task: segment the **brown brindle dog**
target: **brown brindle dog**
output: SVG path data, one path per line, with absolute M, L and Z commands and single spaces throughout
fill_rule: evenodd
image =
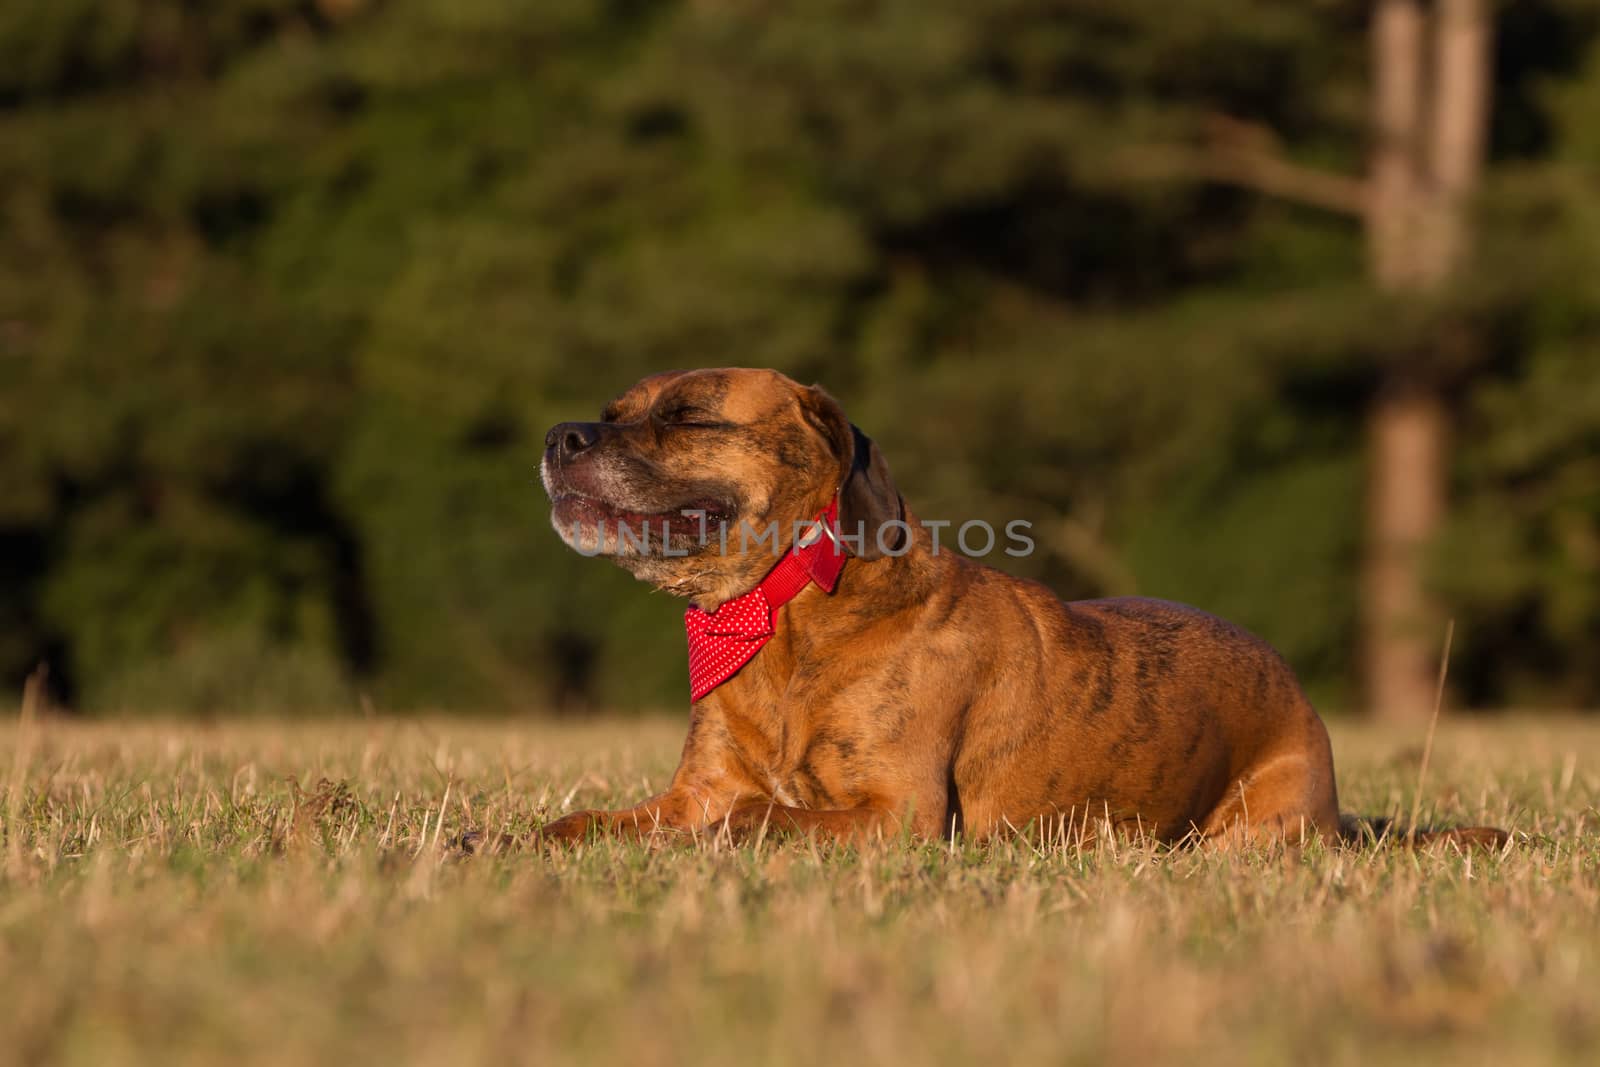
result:
M 1092 835 L 1107 824 L 1166 841 L 1304 837 L 1342 832 L 1328 732 L 1282 658 L 1262 640 L 1218 618 L 1179 604 L 1137 597 L 1065 603 L 1040 584 L 1016 579 L 939 547 L 904 504 L 881 455 L 828 394 L 768 370 L 724 369 L 666 373 L 646 378 L 607 406 L 598 423 L 561 423 L 548 433 L 542 472 L 559 534 L 585 554 L 603 554 L 644 580 L 709 612 L 757 586 L 777 561 L 770 542 L 721 543 L 714 530 L 778 526 L 784 546 L 837 496 L 842 530 L 865 528 L 830 593 L 810 584 L 778 611 L 774 636 L 742 669 L 694 704 L 680 764 L 666 791 L 626 811 L 577 811 L 543 827 L 542 838 L 561 842 L 600 832 L 801 830 L 843 839 L 896 834 L 981 837 L 1024 827 Z M 1499 831 L 1457 831 L 1456 839 L 1497 843 Z M 622 524 L 653 536 L 643 547 L 618 532 Z

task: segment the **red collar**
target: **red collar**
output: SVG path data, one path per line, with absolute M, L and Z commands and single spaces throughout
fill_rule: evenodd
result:
M 813 581 L 827 593 L 832 593 L 846 557 L 838 538 L 837 528 L 838 496 L 813 521 L 813 525 L 754 589 L 719 606 L 713 613 L 692 606 L 685 612 L 692 702 L 697 701 L 739 671 L 774 634 L 778 609 Z

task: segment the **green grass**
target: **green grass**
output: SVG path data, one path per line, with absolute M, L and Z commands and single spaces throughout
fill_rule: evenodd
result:
M 630 802 L 667 780 L 681 739 L 682 722 L 249 724 L 206 726 L 44 724 L 0 730 L 0 771 L 10 771 L 0 889 L 0 1040 L 5 1062 L 307 1064 L 515 1062 L 604 1064 L 1082 1063 L 1180 1058 L 1188 1064 L 1587 1062 L 1600 1037 L 1600 721 L 1515 718 L 1444 725 L 1434 755 L 1423 812 L 1438 821 L 1503 824 L 1519 834 L 1503 855 L 1310 848 L 1229 855 L 1121 843 L 1095 850 L 888 844 L 858 851 L 797 842 L 732 849 L 714 838 L 681 848 L 600 843 L 569 854 L 454 857 L 446 843 L 467 826 L 519 832 L 566 808 Z M 1335 723 L 1345 808 L 1375 814 L 1409 812 L 1420 740 Z

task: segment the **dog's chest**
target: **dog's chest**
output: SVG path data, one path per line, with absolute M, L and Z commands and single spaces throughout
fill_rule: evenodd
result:
M 708 743 L 702 745 L 698 736 L 690 746 L 698 755 L 710 756 L 719 750 L 751 787 L 780 804 L 807 809 L 830 809 L 850 806 L 872 792 L 869 769 L 873 765 L 872 754 L 878 746 L 875 738 L 860 729 L 860 724 L 845 718 L 808 709 L 789 715 L 751 712 L 751 701 L 718 703 L 709 707 L 700 731 Z
M 793 759 L 784 761 L 786 765 L 771 775 L 771 788 L 773 799 L 793 806 L 817 809 L 848 807 L 861 800 L 863 779 L 860 763 L 861 743 L 854 739 L 825 729 L 809 738 Z
M 861 778 L 857 765 L 859 746 L 853 741 L 825 732 L 802 740 L 790 736 L 786 745 L 774 737 L 773 743 L 749 745 L 739 755 L 747 774 L 757 787 L 774 801 L 787 806 L 811 809 L 827 809 L 848 806 L 858 798 Z

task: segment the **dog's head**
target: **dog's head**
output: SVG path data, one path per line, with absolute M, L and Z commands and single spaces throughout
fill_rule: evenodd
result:
M 811 520 L 839 493 L 841 527 L 848 535 L 862 529 L 866 536 L 846 542 L 852 553 L 868 560 L 899 549 L 904 533 L 896 526 L 904 507 L 877 446 L 848 421 L 837 402 L 819 387 L 805 387 L 772 370 L 717 369 L 662 373 L 644 379 L 604 407 L 599 422 L 563 422 L 548 431 L 542 467 L 543 482 L 552 502 L 552 523 L 565 542 L 586 555 L 606 555 L 642 579 L 710 609 L 756 585 Z

